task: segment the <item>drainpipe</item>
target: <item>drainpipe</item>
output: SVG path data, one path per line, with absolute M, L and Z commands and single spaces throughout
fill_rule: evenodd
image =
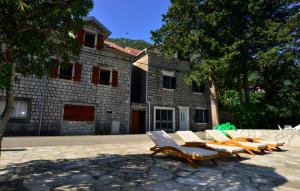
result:
M 151 131 L 151 104 L 148 99 L 148 85 L 149 79 L 148 81 L 149 71 L 149 55 L 147 55 L 147 50 L 145 50 L 145 51 L 147 58 L 148 63 L 147 64 L 146 82 L 146 102 L 148 105 L 148 131 Z
M 129 96 L 128 100 L 129 106 L 128 113 L 129 111 L 128 118 L 128 127 L 127 134 L 130 134 L 130 130 L 131 118 L 131 92 L 132 80 L 131 76 L 132 78 L 132 63 L 134 59 L 133 60 L 133 56 L 132 55 L 130 59 L 129 63 L 130 61 L 129 68 Z
M 44 107 L 45 97 L 47 82 L 48 84 L 48 77 L 46 73 L 43 78 L 43 88 L 42 95 L 41 106 L 39 120 L 38 134 L 40 137 L 41 133 L 42 122 Z

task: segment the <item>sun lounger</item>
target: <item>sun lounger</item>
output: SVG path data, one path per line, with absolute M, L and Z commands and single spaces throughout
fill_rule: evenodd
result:
M 193 147 L 200 147 L 208 149 L 210 149 L 218 151 L 221 155 L 226 156 L 231 155 L 235 155 L 239 157 L 241 157 L 237 154 L 242 153 L 246 151 L 242 148 L 237 146 L 222 145 L 212 144 L 207 143 L 194 133 L 195 132 L 189 131 L 177 131 L 176 134 L 185 142 L 184 146 Z
M 218 158 L 220 157 L 219 153 L 215 151 L 208 150 L 200 148 L 184 147 L 179 145 L 164 131 L 151 131 L 147 132 L 147 134 L 152 140 L 155 144 L 156 145 L 149 150 L 153 151 L 154 152 L 150 155 L 153 156 L 158 153 L 162 153 L 179 157 L 186 159 L 189 163 L 192 166 L 196 168 L 197 166 L 194 162 L 193 160 L 211 160 L 214 162 L 216 162 L 212 159 Z
M 265 149 L 267 149 L 267 144 L 259 143 L 253 143 L 240 141 L 236 141 L 232 140 L 222 133 L 221 131 L 217 130 L 206 130 L 206 133 L 210 135 L 215 141 L 208 143 L 211 144 L 226 145 L 242 147 L 246 152 L 252 155 L 256 155 L 252 152 L 255 151 L 262 151 Z
M 267 144 L 268 148 L 271 149 L 276 148 L 280 150 L 279 146 L 283 146 L 285 143 L 281 141 L 268 141 L 257 138 L 253 138 L 247 137 L 242 136 L 238 131 L 232 130 L 227 130 L 226 132 L 233 140 L 240 141 L 244 141 L 256 143 L 260 143 Z

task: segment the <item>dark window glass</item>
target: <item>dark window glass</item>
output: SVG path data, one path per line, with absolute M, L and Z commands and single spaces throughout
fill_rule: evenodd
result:
M 175 77 L 167 76 L 163 76 L 163 87 L 167 89 L 176 89 L 176 79 Z
M 100 83 L 99 81 L 100 84 L 109 85 L 110 83 L 110 73 L 112 73 L 108 70 L 100 70 Z
M 62 79 L 72 80 L 73 70 L 73 64 L 68 64 L 60 66 L 59 78 Z
M 173 110 L 167 110 L 157 109 L 156 112 L 156 121 L 155 126 L 156 124 L 156 130 L 165 130 L 167 132 L 172 132 L 173 130 Z
M 209 114 L 207 109 L 196 109 L 195 112 L 195 122 L 198 123 L 208 123 L 209 121 Z
M 85 46 L 89 47 L 94 48 L 95 42 L 95 35 L 94 34 L 86 33 L 85 32 L 84 46 Z
M 198 85 L 197 83 L 193 81 L 192 84 L 192 90 L 195 92 L 200 93 L 204 93 L 204 84 Z

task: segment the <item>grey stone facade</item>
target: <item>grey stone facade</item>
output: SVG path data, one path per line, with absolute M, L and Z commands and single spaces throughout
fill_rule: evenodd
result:
M 175 122 L 173 131 L 180 130 L 179 113 L 179 107 L 188 107 L 189 113 L 189 129 L 195 131 L 204 130 L 210 126 L 210 116 L 208 123 L 195 123 L 195 108 L 204 108 L 208 110 L 210 106 L 208 84 L 205 84 L 205 88 L 204 93 L 199 93 L 193 92 L 192 87 L 185 80 L 185 76 L 189 68 L 189 63 L 178 59 L 167 59 L 154 50 L 149 49 L 141 53 L 140 57 L 133 65 L 133 67 L 137 67 L 144 72 L 134 73 L 132 73 L 132 85 L 133 83 L 132 92 L 136 91 L 138 92 L 144 89 L 139 86 L 145 86 L 148 88 L 143 92 L 146 96 L 146 102 L 148 107 L 147 112 L 147 121 L 146 130 L 159 130 L 155 128 L 154 119 L 154 108 L 160 107 L 165 108 L 174 109 L 175 113 Z M 176 80 L 176 89 L 165 89 L 163 86 L 163 71 L 172 71 Z M 141 73 L 145 73 L 144 78 L 146 78 L 146 82 L 142 85 L 135 85 L 134 78 L 135 75 L 140 76 L 143 74 Z M 132 110 L 136 110 L 136 107 L 138 100 L 133 99 L 133 106 Z M 143 80 L 139 80 L 139 83 L 143 83 Z M 132 71 L 138 71 L 137 69 Z
M 120 133 L 128 133 L 130 101 L 130 87 L 132 56 L 123 52 L 105 46 L 101 51 L 96 49 L 83 46 L 79 56 L 74 62 L 82 63 L 81 77 L 80 81 L 60 79 L 56 79 L 49 77 L 43 79 L 39 79 L 33 76 L 18 76 L 15 85 L 15 94 L 16 100 L 27 100 L 29 104 L 27 119 L 17 120 L 13 119 L 9 122 L 6 133 L 8 135 L 38 135 L 40 130 L 41 135 L 85 134 L 110 134 L 112 121 L 120 121 Z M 94 122 L 67 122 L 63 120 L 64 108 L 64 104 L 71 104 L 95 107 L 95 118 Z M 93 66 L 113 70 L 118 72 L 118 84 L 115 88 L 110 85 L 92 84 L 92 70 Z M 4 99 L 5 92 L 0 91 L 0 99 Z

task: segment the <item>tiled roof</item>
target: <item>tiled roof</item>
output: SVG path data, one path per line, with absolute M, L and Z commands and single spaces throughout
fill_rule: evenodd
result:
M 136 56 L 142 51 L 132 48 L 128 47 L 124 48 L 112 42 L 108 41 L 105 40 L 104 42 L 107 47 L 108 45 L 108 47 L 122 52 L 125 53 L 135 56 Z
M 142 51 L 140 50 L 129 47 L 125 47 L 125 49 L 127 52 L 136 56 L 137 55 Z

